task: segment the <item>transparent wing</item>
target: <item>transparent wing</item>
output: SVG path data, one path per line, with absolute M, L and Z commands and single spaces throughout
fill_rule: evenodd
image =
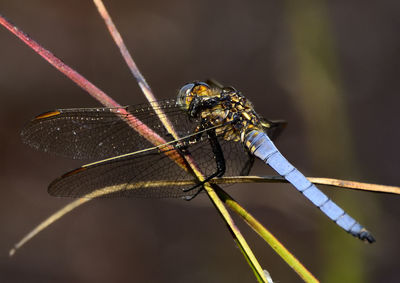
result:
M 79 197 L 128 197 L 159 198 L 187 196 L 194 194 L 196 190 L 186 192 L 182 189 L 194 187 L 196 179 L 192 174 L 181 167 L 164 152 L 159 149 L 151 149 L 120 158 L 116 158 L 84 166 L 67 173 L 53 181 L 49 186 L 49 194 L 56 196 Z M 226 176 L 247 175 L 252 165 L 254 159 L 243 148 L 240 142 L 230 142 L 220 139 L 221 146 L 226 160 L 230 160 L 226 164 Z M 217 170 L 214 155 L 207 139 L 203 139 L 198 142 L 189 146 L 184 152 L 191 155 L 204 175 L 209 176 Z
M 262 123 L 264 132 L 267 133 L 267 134 L 272 141 L 274 141 L 281 135 L 282 131 L 286 128 L 287 124 L 287 122 L 283 120 L 269 120 L 262 118 Z
M 74 109 L 60 109 L 40 114 L 32 120 L 23 128 L 21 135 L 23 142 L 38 150 L 54 153 L 59 155 L 76 159 L 92 159 L 96 160 L 133 152 L 154 146 L 129 126 L 127 122 L 127 115 L 116 112 L 116 108 L 78 108 Z M 158 101 L 157 108 L 161 109 L 174 126 L 175 130 L 181 137 L 193 133 L 199 121 L 189 119 L 187 114 L 176 105 L 175 100 Z M 172 138 L 161 123 L 155 111 L 156 106 L 152 103 L 120 107 L 137 118 L 167 141 Z M 273 140 L 278 135 L 283 127 L 284 123 L 267 121 L 269 128 L 264 128 Z
M 44 113 L 36 117 L 27 124 L 22 130 L 21 135 L 23 142 L 31 146 L 36 149 L 76 159 L 101 159 L 124 154 L 146 148 L 154 146 L 129 126 L 127 122 L 127 114 L 116 113 L 117 108 L 77 108 L 75 109 L 60 109 Z M 130 106 L 126 106 L 118 109 L 125 110 L 137 118 L 168 141 L 172 139 L 161 123 L 154 110 L 154 102 L 145 104 Z M 177 128 L 175 130 L 181 135 L 186 135 L 194 131 L 195 125 L 176 105 L 174 100 L 167 100 L 158 102 L 158 108 L 163 110 L 164 113 Z
M 127 115 L 115 112 L 119 109 L 107 108 L 83 108 L 79 109 L 61 109 L 41 114 L 26 125 L 21 134 L 24 142 L 37 149 L 69 157 L 83 159 L 103 159 L 138 151 L 154 146 L 129 126 L 127 122 Z M 100 189 L 119 189 L 108 196 L 167 197 L 177 197 L 190 194 L 181 192 L 183 188 L 192 187 L 194 179 L 192 175 L 180 167 L 163 152 L 154 149 L 120 158 L 101 162 L 88 166 L 84 166 L 66 174 L 51 183 L 49 189 L 50 195 L 80 197 Z M 253 162 L 253 157 L 245 150 L 240 142 L 227 141 L 219 139 L 226 162 L 226 176 L 247 175 Z M 174 100 L 158 101 L 158 106 L 169 119 L 180 137 L 193 134 L 199 121 L 189 119 L 188 115 L 177 107 Z M 120 108 L 130 113 L 157 133 L 167 141 L 171 141 L 172 138 L 163 126 L 155 112 L 153 103 L 142 104 Z M 205 134 L 203 134 L 202 139 L 194 144 L 188 145 L 188 150 L 203 173 L 208 176 L 217 170 L 214 156 Z M 274 137 L 279 133 L 283 123 L 270 122 L 265 129 Z M 187 181 L 185 185 L 175 183 Z

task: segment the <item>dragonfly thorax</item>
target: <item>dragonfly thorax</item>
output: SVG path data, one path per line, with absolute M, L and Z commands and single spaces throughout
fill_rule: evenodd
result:
M 251 130 L 258 129 L 262 129 L 261 120 L 254 110 L 252 103 L 245 98 L 241 93 L 232 87 L 216 88 L 212 88 L 207 84 L 203 82 L 195 82 L 184 85 L 179 92 L 177 102 L 184 111 L 186 111 L 190 118 L 199 118 L 200 124 L 196 130 L 200 130 L 215 127 L 215 131 L 218 136 L 223 136 L 225 140 L 229 140 L 236 141 L 243 140 L 247 133 Z

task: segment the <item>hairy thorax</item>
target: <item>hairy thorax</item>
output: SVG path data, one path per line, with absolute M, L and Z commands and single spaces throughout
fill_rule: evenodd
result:
M 225 140 L 234 141 L 243 140 L 245 135 L 251 130 L 258 129 L 262 129 L 262 124 L 261 120 L 254 110 L 252 103 L 248 100 L 238 91 L 230 86 L 222 89 L 212 88 L 204 83 L 193 83 L 185 86 L 180 91 L 177 102 L 187 111 L 190 117 L 196 118 L 200 119 L 200 123 L 196 130 L 197 131 L 209 128 L 215 127 L 215 132 L 217 136 L 222 136 Z

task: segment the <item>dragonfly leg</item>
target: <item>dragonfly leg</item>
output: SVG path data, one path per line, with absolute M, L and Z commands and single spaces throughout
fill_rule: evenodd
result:
M 187 201 L 189 201 L 193 199 L 203 190 L 203 186 L 199 187 L 201 188 L 198 188 L 196 192 L 192 195 L 188 196 L 184 196 L 183 199 Z M 188 190 L 192 190 L 201 185 L 203 182 L 202 183 L 193 187 L 188 189 Z
M 182 190 L 185 192 L 188 192 L 193 190 L 197 188 L 199 188 L 196 192 L 196 193 L 190 196 L 185 196 L 184 199 L 189 201 L 190 200 L 194 198 L 202 191 L 204 183 L 205 183 L 209 181 L 215 177 L 220 177 L 224 175 L 226 170 L 226 166 L 224 157 L 222 149 L 219 143 L 215 133 L 215 130 L 212 130 L 208 132 L 208 136 L 210 144 L 212 148 L 216 162 L 217 169 L 216 172 L 209 176 L 204 180 L 201 182 L 190 188 Z

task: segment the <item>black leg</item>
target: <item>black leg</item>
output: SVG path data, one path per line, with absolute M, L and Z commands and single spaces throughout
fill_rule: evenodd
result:
M 201 188 L 198 188 L 196 192 L 195 193 L 195 194 L 188 196 L 184 196 L 183 199 L 187 201 L 189 201 L 193 199 L 203 190 L 203 186 L 199 187 Z M 197 187 L 197 186 L 193 187 L 188 190 L 191 190 Z
M 201 191 L 203 188 L 204 183 L 205 183 L 212 179 L 212 178 L 219 177 L 223 176 L 226 170 L 226 166 L 224 157 L 222 149 L 219 143 L 215 133 L 215 130 L 210 130 L 208 133 L 208 137 L 216 162 L 217 169 L 216 172 L 209 176 L 204 180 L 201 182 L 190 188 L 182 190 L 185 192 L 188 192 L 193 190 L 197 188 L 199 188 L 194 195 L 184 197 L 185 200 L 190 200 L 197 196 Z

